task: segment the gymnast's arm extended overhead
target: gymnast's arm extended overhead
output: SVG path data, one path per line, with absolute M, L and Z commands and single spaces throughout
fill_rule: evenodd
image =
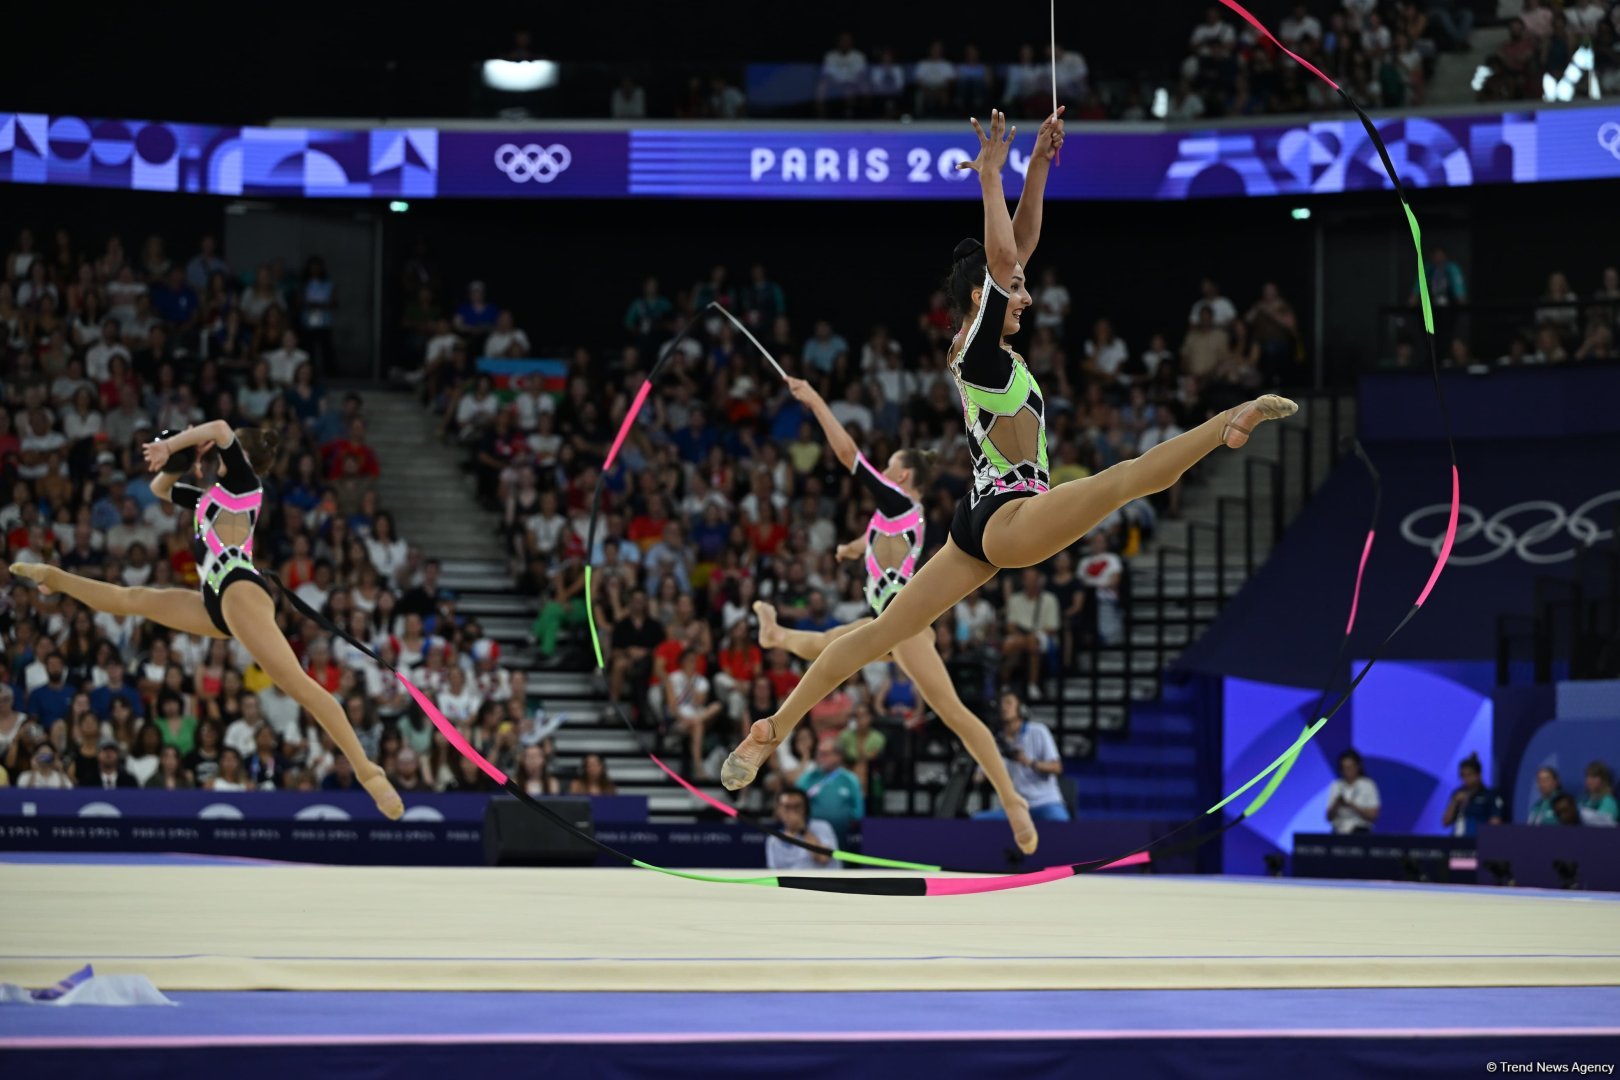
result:
M 1019 261 L 1027 268 L 1039 240 L 1044 206 L 1044 191 L 1051 163 L 1064 140 L 1063 113 L 1067 109 L 1063 106 L 1041 123 L 1027 166 L 1022 193 L 1013 218 L 1013 230 Z
M 859 449 L 850 435 L 815 388 L 803 379 L 788 377 L 787 382 L 790 391 L 797 400 L 809 407 L 822 429 L 833 452 L 846 470 L 854 470 L 859 454 Z

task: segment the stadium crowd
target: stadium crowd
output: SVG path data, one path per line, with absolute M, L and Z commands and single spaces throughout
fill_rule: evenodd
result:
M 1128 67 L 1112 53 L 1100 56 L 1097 70 L 1081 52 L 1060 44 L 1022 44 L 1016 56 L 985 56 L 973 41 L 889 43 L 866 41 L 846 30 L 821 57 L 813 94 L 815 115 L 825 118 L 942 119 L 981 114 L 993 104 L 1025 117 L 1049 113 L 1054 86 L 1072 121 L 1168 119 L 1185 122 L 1216 118 L 1340 111 L 1344 105 L 1333 88 L 1314 78 L 1250 24 L 1219 4 L 1211 4 L 1187 33 L 1185 56 L 1179 67 L 1147 72 Z M 1575 70 L 1572 97 L 1585 98 L 1594 77 L 1604 97 L 1620 93 L 1620 5 L 1611 0 L 1524 0 L 1522 13 L 1504 21 L 1509 36 L 1499 45 L 1473 57 L 1476 20 L 1490 19 L 1470 0 L 1312 0 L 1293 4 L 1267 20 L 1283 45 L 1334 79 L 1367 109 L 1421 106 L 1439 63 L 1474 64 L 1477 96 L 1481 101 L 1543 99 L 1548 76 L 1555 85 Z M 678 117 L 733 119 L 748 115 L 748 100 L 729 78 L 717 75 L 692 79 L 673 109 Z M 646 90 L 628 76 L 610 97 L 609 112 L 618 119 L 638 119 L 648 115 Z

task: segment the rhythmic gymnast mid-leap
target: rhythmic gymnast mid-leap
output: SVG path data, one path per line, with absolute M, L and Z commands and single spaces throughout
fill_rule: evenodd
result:
M 933 453 L 909 449 L 894 452 L 881 471 L 868 460 L 816 390 L 802 379 L 787 379 L 794 397 L 809 407 L 820 424 L 836 457 L 875 500 L 876 508 L 862 537 L 838 546 L 839 559 L 863 559 L 866 574 L 865 597 L 875 615 L 880 615 L 916 572 L 922 557 L 924 518 L 921 500 L 933 467 Z M 1039 838 L 1026 800 L 1017 792 L 993 737 L 985 724 L 962 703 L 936 650 L 931 630 L 927 628 L 893 646 L 892 657 L 919 691 L 923 700 L 964 743 L 999 795 L 1019 847 L 1026 855 L 1035 852 Z M 802 659 L 814 661 L 831 642 L 873 621 L 871 616 L 823 632 L 783 629 L 778 625 L 774 606 L 758 601 L 752 606 L 760 620 L 759 644 L 765 648 L 783 647 Z
M 733 791 L 748 785 L 779 742 L 787 737 L 809 709 L 863 666 L 927 630 L 935 620 L 1002 570 L 1037 565 L 1076 542 L 1119 506 L 1170 487 L 1193 465 L 1220 446 L 1243 447 L 1258 422 L 1290 416 L 1298 407 L 1288 399 L 1269 394 L 1229 410 L 1139 456 L 1085 478 L 1050 487 L 1043 396 L 1024 360 L 1004 340 L 1021 329 L 1021 317 L 1032 301 L 1026 287 L 1026 266 L 1039 230 L 1018 229 L 1009 216 L 1001 178 L 1011 141 L 1003 114 L 994 111 L 988 137 L 976 119 L 971 122 L 980 142 L 978 158 L 963 165 L 979 172 L 985 215 L 985 242 L 966 240 L 956 246 L 949 290 L 954 312 L 962 321 L 949 352 L 949 368 L 961 396 L 974 473 L 972 490 L 957 505 L 947 543 L 874 620 L 830 642 L 774 715 L 757 721 L 722 769 L 722 782 Z M 1019 212 L 1046 177 L 1033 153 Z
M 222 419 L 197 425 L 142 447 L 147 466 L 158 474 L 151 484 L 154 495 L 193 512 L 201 592 L 180 588 L 123 587 L 78 576 L 46 564 L 11 564 L 10 573 L 33 581 L 44 595 L 58 590 L 97 610 L 120 616 L 138 616 L 195 636 L 237 639 L 274 683 L 314 716 L 354 767 L 357 778 L 385 816 L 398 820 L 404 813 L 402 800 L 379 766 L 369 761 L 339 702 L 303 670 L 277 623 L 272 591 L 252 563 L 253 535 L 265 494 L 258 473 L 274 461 L 279 436 L 271 429 L 234 430 Z M 217 463 L 213 483 L 203 488 L 179 482 L 192 457 L 200 454 Z

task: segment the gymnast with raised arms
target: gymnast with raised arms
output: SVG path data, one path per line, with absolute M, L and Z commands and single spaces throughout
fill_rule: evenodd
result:
M 274 598 L 269 585 L 253 564 L 253 536 L 265 494 L 258 474 L 274 463 L 280 436 L 271 429 L 233 429 L 225 421 L 215 420 L 162 436 L 142 448 L 147 466 L 157 474 L 150 485 L 156 497 L 193 512 L 194 539 L 200 582 L 198 593 L 184 588 L 125 587 L 82 577 L 47 564 L 11 564 L 11 574 L 33 581 L 44 595 L 59 591 L 99 611 L 119 616 L 138 616 L 190 635 L 239 640 L 267 676 L 315 718 L 353 765 L 357 778 L 385 816 L 398 820 L 404 813 L 402 800 L 378 765 L 369 761 L 340 703 L 304 671 L 277 623 Z M 188 470 L 196 473 L 202 487 L 180 481 Z
M 961 397 L 974 474 L 971 490 L 957 505 L 946 543 L 886 605 L 876 618 L 829 641 L 774 716 L 759 719 L 722 767 L 721 782 L 732 791 L 747 786 L 781 740 L 786 739 L 810 708 L 864 666 L 928 632 L 934 621 L 1002 570 L 1037 565 L 1077 542 L 1110 514 L 1130 501 L 1170 488 L 1192 466 L 1219 447 L 1241 448 L 1260 422 L 1293 415 L 1298 406 L 1286 398 L 1268 394 L 1228 410 L 1136 457 L 1084 478 L 1050 487 L 1043 394 L 1023 358 L 1007 344 L 1032 301 L 1025 271 L 1039 237 L 1042 198 L 1049 157 L 1062 140 L 1060 113 L 1048 118 L 1031 159 L 1016 219 L 1009 216 L 1001 176 L 1016 129 L 1009 131 L 1004 114 L 995 111 L 987 134 L 975 118 L 971 123 L 980 143 L 978 157 L 962 166 L 978 172 L 984 207 L 984 241 L 964 240 L 955 247 L 948 292 L 959 326 L 948 353 L 948 368 Z

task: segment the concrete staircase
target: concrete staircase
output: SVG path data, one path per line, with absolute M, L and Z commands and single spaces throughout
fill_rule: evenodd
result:
M 480 622 L 485 632 L 501 644 L 503 666 L 527 673 L 531 708 L 569 718 L 555 736 L 560 770 L 572 773 L 585 753 L 601 753 L 621 794 L 647 796 L 651 812 L 660 820 L 691 820 L 700 807 L 692 797 L 668 781 L 647 758 L 642 746 L 651 736 L 630 734 L 609 708 L 602 681 L 591 671 L 541 665 L 530 630 L 540 605 L 536 597 L 518 594 L 498 516 L 478 505 L 473 477 L 462 469 L 465 451 L 438 438 L 438 420 L 408 392 L 369 388 L 364 393 L 370 440 L 380 459 L 379 505 L 393 513 L 402 536 L 429 556 L 440 559 L 442 584 L 458 593 L 458 610 Z M 583 634 L 571 642 L 576 656 L 590 648 Z M 704 788 L 718 799 L 728 795 L 715 783 Z

